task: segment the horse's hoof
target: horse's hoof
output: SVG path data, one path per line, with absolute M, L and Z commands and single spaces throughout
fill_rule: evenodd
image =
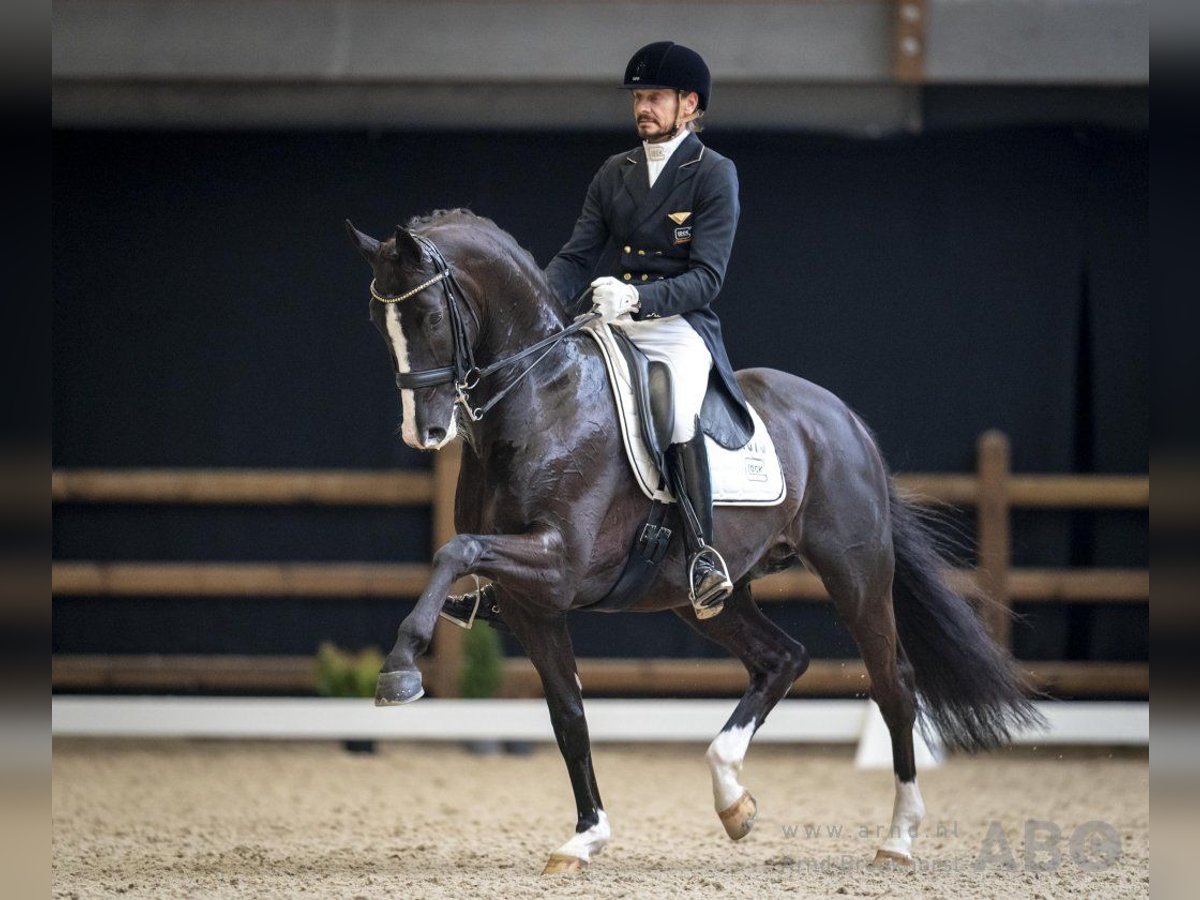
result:
M 379 673 L 374 704 L 378 707 L 402 705 L 419 699 L 424 693 L 420 670 L 413 669 Z
M 551 854 L 542 874 L 543 876 L 554 875 L 571 875 L 581 873 L 587 865 L 587 861 L 575 856 L 555 852 Z
M 903 852 L 883 849 L 881 847 L 877 852 L 872 864 L 874 866 L 879 867 L 891 865 L 896 865 L 904 867 L 914 867 L 914 862 L 913 857 Z
M 728 808 L 718 813 L 720 819 L 729 837 L 736 841 L 745 837 L 752 829 L 755 823 L 757 815 L 757 803 L 750 793 L 744 790 L 740 798 Z

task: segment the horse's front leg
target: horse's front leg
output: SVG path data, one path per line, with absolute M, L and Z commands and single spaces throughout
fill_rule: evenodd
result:
M 421 676 L 414 660 L 428 648 L 439 613 L 452 586 L 458 578 L 471 574 L 485 575 L 502 584 L 519 588 L 535 584 L 553 590 L 562 570 L 561 540 L 556 532 L 546 530 L 520 535 L 457 535 L 435 552 L 431 579 L 412 611 L 400 625 L 395 645 L 385 659 L 377 684 L 376 706 L 398 705 L 416 700 L 424 694 Z
M 611 837 L 609 820 L 603 809 L 592 763 L 588 728 L 583 708 L 582 691 L 564 612 L 544 613 L 516 602 L 505 607 L 505 621 L 525 649 L 541 679 L 556 739 L 567 768 L 577 808 L 577 823 L 574 835 L 550 855 L 542 875 L 550 875 L 580 872 L 590 861 L 591 856 L 604 849 Z

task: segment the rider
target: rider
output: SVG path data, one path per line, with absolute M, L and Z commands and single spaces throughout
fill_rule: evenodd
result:
M 675 414 L 667 459 L 672 487 L 683 509 L 692 602 L 701 619 L 719 613 L 732 585 L 722 559 L 713 549 L 712 500 L 706 448 L 701 427 L 723 446 L 743 446 L 754 429 L 723 345 L 719 321 L 711 308 L 724 279 L 739 216 L 738 183 L 734 163 L 703 145 L 696 135 L 710 96 L 711 82 L 708 67 L 697 52 L 668 40 L 641 47 L 627 64 L 623 86 L 632 93 L 632 109 L 641 146 L 608 158 L 591 183 L 570 240 L 549 263 L 545 272 L 559 300 L 571 310 L 590 286 L 592 303 L 605 322 L 621 328 L 649 359 L 663 361 L 671 368 Z M 711 390 L 717 415 L 707 415 L 706 392 Z M 706 412 L 703 423 L 698 418 L 703 404 Z

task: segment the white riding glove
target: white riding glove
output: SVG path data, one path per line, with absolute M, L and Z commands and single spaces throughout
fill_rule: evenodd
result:
M 591 283 L 593 308 L 601 314 L 602 321 L 607 324 L 628 313 L 637 310 L 639 306 L 639 294 L 635 287 L 610 276 L 598 278 Z

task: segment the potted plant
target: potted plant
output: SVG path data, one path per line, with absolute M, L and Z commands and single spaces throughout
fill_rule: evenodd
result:
M 481 627 L 477 622 L 475 626 L 466 631 L 463 642 L 463 659 L 459 685 L 460 696 L 467 699 L 486 699 L 495 695 L 503 683 L 503 653 L 500 636 L 490 627 Z M 467 742 L 466 746 L 470 752 L 482 755 L 498 754 L 502 749 L 500 741 L 480 739 Z
M 383 655 L 379 649 L 373 647 L 364 649 L 355 654 L 343 650 L 330 642 L 321 642 L 315 660 L 315 684 L 318 695 L 328 697 L 370 698 L 374 696 L 378 673 L 383 663 Z M 344 739 L 343 744 L 346 750 L 356 753 L 373 753 L 377 749 L 374 739 Z

